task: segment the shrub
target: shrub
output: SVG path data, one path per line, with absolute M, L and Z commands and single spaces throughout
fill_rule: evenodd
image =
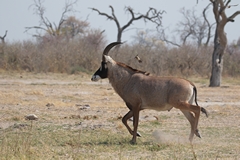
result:
M 100 31 L 91 31 L 90 33 L 76 39 L 66 41 L 62 40 L 54 40 L 42 42 L 25 41 L 19 42 L 7 43 L 1 48 L 0 59 L 0 68 L 4 70 L 22 70 L 32 72 L 53 72 L 73 74 L 80 72 L 94 72 L 99 66 L 103 49 L 106 44 L 106 40 Z M 118 48 L 112 50 L 109 54 L 116 60 L 127 64 L 135 68 L 149 72 L 153 74 L 165 76 L 179 76 L 183 77 L 196 76 L 200 76 L 209 77 L 211 70 L 211 59 L 213 46 L 199 48 L 191 44 L 178 48 L 170 48 L 161 43 L 160 45 L 138 44 L 125 44 Z M 237 49 L 233 54 L 226 53 L 224 56 L 224 63 L 223 76 L 240 76 L 240 53 Z M 137 55 L 144 61 L 140 64 L 134 57 Z

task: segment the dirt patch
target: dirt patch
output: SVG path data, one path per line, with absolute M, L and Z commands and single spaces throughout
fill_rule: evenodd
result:
M 128 111 L 123 102 L 111 87 L 107 80 L 105 80 L 98 82 L 90 82 L 90 75 L 76 75 L 54 74 L 6 74 L 1 76 L 0 81 L 1 88 L 0 93 L 1 108 L 0 117 L 1 122 L 0 127 L 4 128 L 15 119 L 24 119 L 24 116 L 28 114 L 36 114 L 39 118 L 39 120 L 50 121 L 54 123 L 70 123 L 78 117 L 84 120 L 81 124 L 90 125 L 88 124 L 101 126 L 101 124 L 113 125 L 110 121 L 120 119 Z M 240 86 L 227 84 L 228 87 L 213 88 L 205 87 L 207 85 L 197 84 L 198 88 L 198 103 L 209 111 L 210 114 L 218 115 L 230 115 L 238 117 L 237 112 L 239 110 L 240 102 Z M 142 111 L 140 119 L 142 121 L 147 120 L 152 121 L 156 120 L 160 113 L 155 111 Z M 229 119 L 228 124 L 233 123 L 237 125 L 234 119 Z M 164 115 L 172 114 L 167 112 L 160 112 Z
M 129 135 L 129 141 L 131 137 L 120 119 L 129 111 L 120 97 L 116 94 L 107 80 L 96 82 L 91 82 L 89 75 L 41 74 L 30 74 L 26 73 L 18 74 L 6 74 L 0 75 L 0 131 L 12 127 L 22 128 L 30 125 L 25 118 L 26 115 L 35 114 L 38 118 L 37 125 L 44 126 L 51 124 L 63 126 L 67 129 L 76 130 L 87 129 L 94 130 L 103 129 L 107 131 L 116 132 L 118 137 L 122 135 Z M 199 152 L 206 150 L 202 146 L 208 146 L 207 150 L 211 150 L 216 158 L 220 153 L 224 152 L 225 157 L 237 156 L 238 152 L 237 149 L 240 139 L 238 134 L 240 129 L 240 85 L 223 84 L 228 87 L 212 88 L 206 87 L 206 84 L 197 84 L 198 92 L 198 104 L 208 110 L 209 114 L 209 119 L 202 114 L 199 123 L 199 129 L 202 136 L 202 140 L 195 137 L 194 142 L 201 145 L 199 146 Z M 188 143 L 188 138 L 190 131 L 190 125 L 180 111 L 173 108 L 170 112 L 159 112 L 151 110 L 145 110 L 141 111 L 140 116 L 139 132 L 148 139 L 141 138 L 145 141 L 150 141 L 151 136 L 153 143 L 174 143 L 181 144 Z M 232 149 L 231 155 L 224 151 L 230 145 L 236 147 Z M 211 145 L 217 141 L 217 149 Z M 153 150 L 159 150 L 153 146 Z M 219 151 L 220 147 L 224 148 Z

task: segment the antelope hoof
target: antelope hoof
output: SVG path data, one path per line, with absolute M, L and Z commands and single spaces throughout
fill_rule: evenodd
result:
M 138 131 L 137 133 L 137 136 L 140 137 L 141 137 L 141 135 Z M 133 132 L 130 134 L 133 135 Z
M 201 136 L 198 130 L 198 128 L 195 132 L 195 135 L 200 138 L 201 138 Z
M 137 133 L 137 136 L 140 137 L 141 137 L 141 135 L 138 131 Z
M 136 144 L 136 140 L 133 140 L 133 138 L 130 142 L 130 144 L 135 145 Z

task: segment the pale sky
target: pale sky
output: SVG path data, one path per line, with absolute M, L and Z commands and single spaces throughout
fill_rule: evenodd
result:
M 171 37 L 177 33 L 171 33 L 176 27 L 176 23 L 183 19 L 182 15 L 179 12 L 181 8 L 185 7 L 186 9 L 190 9 L 194 7 L 197 11 L 197 15 L 200 15 L 203 9 L 209 2 L 209 0 L 199 0 L 198 5 L 196 0 L 120 0 L 79 0 L 77 4 L 73 8 L 79 12 L 72 13 L 75 17 L 84 20 L 88 17 L 88 21 L 92 27 L 97 29 L 104 30 L 107 37 L 108 42 L 116 41 L 117 31 L 116 24 L 112 21 L 107 21 L 105 17 L 99 15 L 95 12 L 88 8 L 96 8 L 105 13 L 111 14 L 111 11 L 108 5 L 112 5 L 115 10 L 115 14 L 119 19 L 121 25 L 125 24 L 129 19 L 129 15 L 125 13 L 124 7 L 129 6 L 133 8 L 135 12 L 145 13 L 150 7 L 155 8 L 159 10 L 165 10 L 166 12 L 163 16 L 162 24 L 164 28 L 168 27 L 170 32 L 168 35 Z M 1 0 L 0 5 L 0 35 L 3 36 L 8 29 L 8 33 L 6 39 L 7 42 L 19 41 L 33 39 L 32 36 L 27 33 L 24 33 L 25 27 L 29 27 L 39 25 L 39 17 L 34 14 L 33 8 L 29 8 L 30 5 L 33 4 L 33 0 Z M 46 10 L 45 16 L 52 22 L 58 23 L 62 13 L 65 2 L 65 0 L 45 0 L 43 4 L 45 6 Z M 240 37 L 240 15 L 235 18 L 235 23 L 228 23 L 225 29 L 229 42 L 236 40 Z M 131 26 L 131 28 L 138 28 L 143 30 L 147 29 L 151 30 L 156 28 L 153 24 L 149 22 L 145 24 L 142 19 L 140 23 L 140 21 Z M 122 39 L 124 41 L 132 41 L 132 36 L 136 35 L 136 31 L 137 30 L 133 29 L 124 33 Z M 235 11 L 240 10 L 240 7 L 239 0 L 232 0 L 231 4 L 239 4 L 237 7 L 232 7 L 226 11 L 228 16 L 234 13 Z M 210 8 L 208 12 L 208 16 L 214 23 L 212 8 Z

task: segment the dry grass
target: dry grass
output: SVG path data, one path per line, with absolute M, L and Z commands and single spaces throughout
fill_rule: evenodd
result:
M 99 67 L 99 63 L 101 60 L 101 55 L 103 50 L 106 45 L 103 35 L 93 34 L 93 38 L 81 37 L 71 41 L 67 41 L 55 39 L 51 41 L 36 42 L 28 41 L 10 43 L 6 43 L 4 46 L 0 46 L 0 70 L 7 71 L 26 71 L 34 73 L 50 73 L 48 72 L 60 73 L 77 74 L 82 72 L 89 73 L 94 71 Z M 198 48 L 194 45 L 190 44 L 177 48 L 173 48 L 162 45 L 158 46 L 153 44 L 149 45 L 139 44 L 137 42 L 132 44 L 124 43 L 119 49 L 112 49 L 109 54 L 117 61 L 122 62 L 135 68 L 152 73 L 152 74 L 166 76 L 179 76 L 187 78 L 191 76 L 198 77 L 210 77 L 211 63 L 212 54 L 214 46 L 202 47 Z M 227 52 L 224 55 L 223 72 L 223 76 L 240 77 L 240 50 L 236 47 L 232 49 L 233 53 L 231 54 Z M 137 54 L 142 60 L 141 64 L 134 58 Z M 97 43 L 93 43 L 99 38 L 94 38 L 95 36 L 99 36 L 103 39 Z
M 199 129 L 203 138 L 201 139 L 195 138 L 192 147 L 188 141 L 188 136 L 190 131 L 190 127 L 187 121 L 179 111 L 174 109 L 169 112 L 159 112 L 148 110 L 141 111 L 139 130 L 143 137 L 137 139 L 138 145 L 131 145 L 129 142 L 131 137 L 121 122 L 121 117 L 128 111 L 121 99 L 115 94 L 107 80 L 99 83 L 90 82 L 90 75 L 84 74 L 76 75 L 56 74 L 2 73 L 0 77 L 0 151 L 1 159 L 109 159 L 220 159 L 240 159 L 240 106 L 240 84 L 234 79 L 224 79 L 223 87 L 217 88 L 207 88 L 208 80 L 192 78 L 198 88 L 198 98 L 199 104 L 206 108 L 210 114 L 209 119 L 202 115 L 199 124 Z M 24 119 L 26 114 L 36 114 L 40 120 L 31 122 Z M 150 119 L 157 116 L 157 119 Z

